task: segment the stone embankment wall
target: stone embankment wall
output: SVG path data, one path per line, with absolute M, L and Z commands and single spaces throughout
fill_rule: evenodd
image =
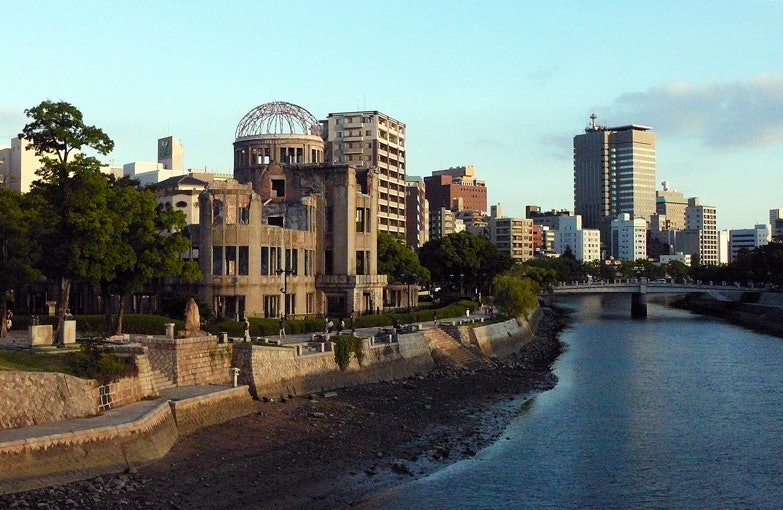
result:
M 255 406 L 249 394 L 247 385 L 225 390 L 220 392 L 181 400 L 171 400 L 170 405 L 180 435 L 187 435 L 201 428 L 223 423 L 232 419 L 255 412 Z
M 767 292 L 748 292 L 735 299 L 729 299 L 724 296 L 717 296 L 706 292 L 690 294 L 676 304 L 683 308 L 699 313 L 718 316 L 740 326 L 771 335 L 783 337 L 783 294 Z
M 370 339 L 363 339 L 364 356 L 361 366 L 354 357 L 345 371 L 340 371 L 332 351 L 298 354 L 294 347 L 263 346 L 239 344 L 235 346 L 234 364 L 240 369 L 239 381 L 250 386 L 252 394 L 257 398 L 268 396 L 276 397 L 282 394 L 303 394 L 378 381 L 398 379 L 428 372 L 435 366 L 424 333 L 413 333 L 400 336 L 400 342 L 371 345 Z
M 7 431 L 0 435 L 0 493 L 18 492 L 90 478 L 103 474 L 119 472 L 160 459 L 166 455 L 179 437 L 202 427 L 216 424 L 251 413 L 255 408 L 247 387 L 243 386 L 176 401 L 149 402 L 145 412 L 141 412 L 138 419 L 120 424 L 89 427 L 90 419 L 80 427 L 74 427 L 74 431 L 27 438 L 27 434 L 15 435 L 15 431 Z
M 94 415 L 98 413 L 97 398 L 97 383 L 93 380 L 87 380 L 63 374 L 55 373 L 0 371 L 0 429 L 16 428 Z
M 141 465 L 163 457 L 177 440 L 177 427 L 168 404 L 163 402 L 136 421 L 116 426 L 111 426 L 0 443 L 0 464 L 3 468 L 0 472 L 0 493 L 17 492 L 89 478 L 107 473 L 122 471 L 130 467 Z
M 214 384 L 229 384 L 231 378 L 230 369 L 232 365 L 232 344 L 219 344 L 215 336 L 208 335 L 202 337 L 182 338 L 148 337 L 139 339 L 140 343 L 147 348 L 148 359 L 152 368 L 160 371 L 168 376 L 175 386 L 184 386 Z
M 345 371 L 340 371 L 332 351 L 307 353 L 300 353 L 293 347 L 264 346 L 241 344 L 235 344 L 234 365 L 240 369 L 239 382 L 249 385 L 252 396 L 258 398 L 292 394 L 297 395 L 374 382 L 400 379 L 430 372 L 435 366 L 429 341 L 423 331 L 399 335 L 399 342 L 374 344 L 370 339 L 363 339 L 364 358 L 361 365 L 354 357 Z M 479 347 L 485 356 L 501 358 L 516 352 L 533 337 L 541 312 L 538 308 L 529 322 L 522 318 L 486 325 L 458 323 L 441 325 L 462 343 Z

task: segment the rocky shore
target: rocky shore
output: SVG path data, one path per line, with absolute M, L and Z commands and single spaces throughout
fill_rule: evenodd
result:
M 551 365 L 563 349 L 558 337 L 567 320 L 560 312 L 547 310 L 540 322 L 535 338 L 516 355 L 492 362 L 492 368 L 473 372 L 443 363 L 427 376 L 389 383 L 370 384 L 323 394 L 256 402 L 256 413 L 183 437 L 163 460 L 133 471 L 24 493 L 0 496 L 0 508 L 73 509 L 213 509 L 224 508 L 317 509 L 350 508 L 383 489 L 423 475 L 442 466 L 475 455 L 478 450 L 497 439 L 529 397 L 556 385 Z

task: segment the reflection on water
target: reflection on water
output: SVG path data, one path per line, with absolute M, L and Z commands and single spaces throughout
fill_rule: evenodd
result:
M 574 324 L 562 337 L 569 347 L 556 364 L 557 387 L 532 399 L 498 442 L 474 457 L 383 495 L 373 508 L 732 508 L 740 507 L 773 508 L 783 499 L 783 459 L 780 454 L 783 443 L 783 341 L 650 302 L 648 320 L 631 320 L 628 295 L 604 295 L 569 298 L 562 303 L 574 310 Z

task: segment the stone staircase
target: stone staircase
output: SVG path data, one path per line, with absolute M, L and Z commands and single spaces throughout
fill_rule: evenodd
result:
M 151 370 L 152 375 L 152 379 L 153 387 L 159 392 L 163 390 L 172 388 L 176 387 L 174 383 L 169 379 L 167 375 L 160 371 L 156 369 Z
M 492 367 L 492 362 L 488 358 L 479 352 L 477 348 L 465 345 L 455 338 L 441 327 L 426 330 L 425 336 L 430 342 L 430 346 L 432 350 L 438 349 L 447 356 L 453 362 L 458 366 L 472 370 L 482 370 Z

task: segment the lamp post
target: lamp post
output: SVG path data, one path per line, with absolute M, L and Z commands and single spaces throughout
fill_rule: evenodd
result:
M 291 269 L 281 269 L 277 269 L 276 273 L 283 276 L 283 286 L 280 290 L 283 295 L 283 317 L 287 317 L 287 279 L 289 275 L 296 276 L 296 271 Z

